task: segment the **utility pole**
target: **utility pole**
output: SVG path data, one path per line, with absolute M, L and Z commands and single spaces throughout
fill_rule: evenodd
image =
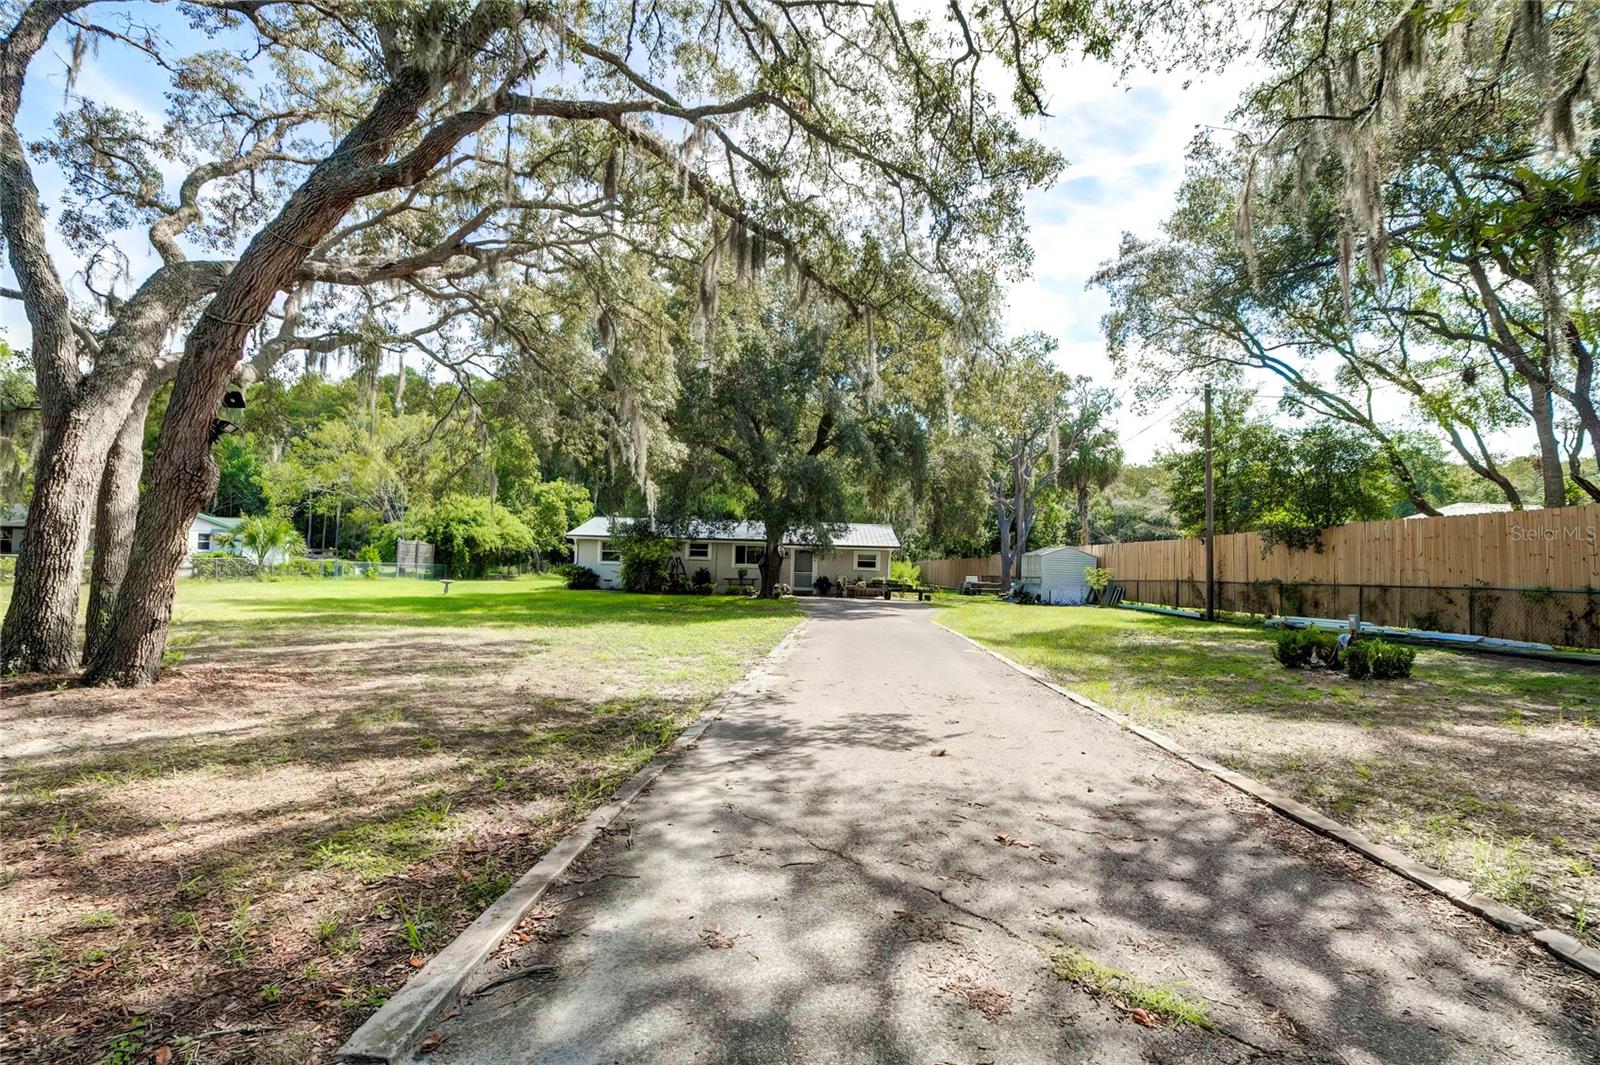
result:
M 1205 602 L 1205 616 L 1207 620 L 1215 620 L 1214 524 L 1214 491 L 1212 433 L 1212 387 L 1209 383 L 1204 386 L 1204 431 L 1203 435 L 1205 458 L 1205 564 L 1206 573 Z

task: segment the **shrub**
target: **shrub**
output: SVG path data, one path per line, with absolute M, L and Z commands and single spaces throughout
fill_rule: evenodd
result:
M 890 572 L 890 580 L 898 583 L 916 586 L 922 584 L 920 568 L 917 564 L 908 560 L 901 560 L 897 559 L 891 561 Z
M 1274 657 L 1287 668 L 1303 668 L 1312 664 L 1314 659 L 1323 666 L 1333 666 L 1337 664 L 1339 653 L 1339 637 L 1336 633 L 1315 629 L 1292 629 L 1282 631 L 1276 636 L 1273 651 Z
M 640 593 L 658 593 L 666 590 L 669 563 L 677 552 L 677 539 L 658 533 L 645 522 L 636 520 L 619 536 L 614 536 L 612 543 L 620 557 L 620 584 L 625 591 Z
M 240 580 L 256 578 L 260 575 L 260 567 L 252 560 L 222 552 L 196 553 L 193 557 L 193 577 L 203 580 Z
M 1098 595 L 1102 595 L 1108 587 L 1112 578 L 1112 572 L 1109 568 L 1099 567 L 1090 567 L 1085 569 L 1084 574 L 1085 580 L 1090 589 Z
M 570 579 L 576 572 L 588 568 L 573 562 L 563 562 L 550 567 L 549 572 L 565 580 Z
M 593 570 L 583 566 L 574 564 L 567 564 L 557 569 L 567 571 L 563 574 L 567 588 L 577 590 L 588 590 L 598 588 L 600 583 L 599 575 Z
M 821 596 L 828 596 L 831 592 L 833 584 L 829 577 L 824 575 L 816 577 L 813 587 L 816 595 Z
M 1415 656 L 1415 649 L 1374 639 L 1353 642 L 1346 648 L 1344 658 L 1349 675 L 1354 679 L 1388 679 L 1411 677 Z
M 792 595 L 792 589 L 789 584 L 780 582 L 775 585 L 774 590 L 775 595 L 779 597 L 786 597 Z
M 705 567 L 698 567 L 691 578 L 691 586 L 694 591 L 701 594 L 709 593 L 714 587 L 714 579 L 711 571 Z
M 16 560 L 15 556 L 4 556 L 0 558 L 0 583 L 13 581 L 15 574 Z
M 1316 629 L 1303 630 L 1313 655 L 1320 664 L 1331 667 L 1337 664 L 1339 656 L 1339 635 L 1333 632 Z
M 1274 639 L 1273 654 L 1274 658 L 1287 668 L 1295 669 L 1304 668 L 1309 665 L 1314 651 L 1314 645 L 1306 638 L 1309 634 L 1309 630 L 1290 629 L 1279 632 Z
M 451 494 L 430 505 L 416 508 L 408 518 L 414 535 L 435 544 L 437 562 L 446 564 L 453 577 L 477 578 L 485 576 L 491 566 L 512 564 L 524 561 L 531 557 L 534 547 L 533 535 L 524 522 L 504 506 L 491 504 L 488 499 Z
M 328 568 L 324 565 L 322 560 L 299 558 L 291 558 L 279 565 L 274 571 L 281 575 L 321 579 L 328 575 Z

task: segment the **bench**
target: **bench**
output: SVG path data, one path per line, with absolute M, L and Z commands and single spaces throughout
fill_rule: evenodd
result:
M 968 595 L 987 593 L 998 593 L 1002 591 L 1004 583 L 1000 575 L 986 575 L 982 577 L 968 575 L 963 580 L 960 590 L 961 594 Z

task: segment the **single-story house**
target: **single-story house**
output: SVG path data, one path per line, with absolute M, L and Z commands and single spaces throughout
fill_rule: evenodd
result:
M 14 504 L 0 508 L 0 556 L 11 556 L 17 554 L 26 532 L 26 523 L 27 507 Z
M 783 543 L 779 583 L 789 584 L 796 593 L 812 593 L 817 578 L 825 576 L 832 582 L 889 578 L 890 559 L 901 543 L 889 524 L 841 524 L 829 549 L 801 543 Z M 686 575 L 691 579 L 699 568 L 708 569 L 718 588 L 743 581 L 759 583 L 759 566 L 765 547 L 765 529 L 760 522 L 692 523 L 688 535 L 677 544 Z M 620 586 L 620 557 L 612 548 L 613 519 L 597 515 L 567 533 L 573 545 L 574 561 L 597 572 L 604 587 Z M 625 528 L 629 519 L 615 519 L 618 528 Z
M 233 533 L 242 519 L 235 517 L 220 517 L 201 513 L 192 522 L 187 541 L 187 550 L 180 574 L 187 576 L 192 555 L 198 552 L 225 551 L 238 555 L 245 553 L 237 544 L 224 548 L 220 534 Z M 27 508 L 21 504 L 0 508 L 0 556 L 16 555 L 27 534 Z M 282 552 L 274 552 L 270 562 L 275 564 L 284 560 Z
M 1086 570 L 1099 565 L 1097 557 L 1076 547 L 1060 546 L 1030 551 L 1024 554 L 1022 561 L 1022 589 L 1028 593 L 1038 595 L 1043 602 L 1058 605 L 1081 605 L 1087 602 L 1090 590 L 1085 575 Z
M 242 548 L 231 544 L 225 547 L 221 541 L 221 537 L 231 535 L 240 523 L 240 518 L 218 517 L 202 513 L 196 516 L 191 526 L 188 544 L 188 554 L 219 551 L 226 551 L 231 554 L 243 554 Z

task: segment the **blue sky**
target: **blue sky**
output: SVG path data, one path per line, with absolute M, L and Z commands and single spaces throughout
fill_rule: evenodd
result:
M 1119 81 L 1116 70 L 1104 63 L 1079 61 L 1055 66 L 1047 80 L 1051 115 L 1029 131 L 1066 156 L 1068 166 L 1060 183 L 1031 195 L 1027 203 L 1035 253 L 1033 277 L 1012 286 L 1006 319 L 1012 332 L 1039 331 L 1057 338 L 1059 363 L 1071 372 L 1089 375 L 1127 394 L 1127 383 L 1114 378 L 1099 323 L 1109 304 L 1103 292 L 1085 286 L 1099 265 L 1114 256 L 1124 231 L 1152 237 L 1169 211 L 1182 178 L 1187 147 L 1201 125 L 1221 125 L 1250 78 L 1242 66 L 1215 75 L 1134 71 Z M 1170 438 L 1169 404 L 1141 413 L 1124 404 L 1117 416 L 1129 462 L 1147 462 Z

